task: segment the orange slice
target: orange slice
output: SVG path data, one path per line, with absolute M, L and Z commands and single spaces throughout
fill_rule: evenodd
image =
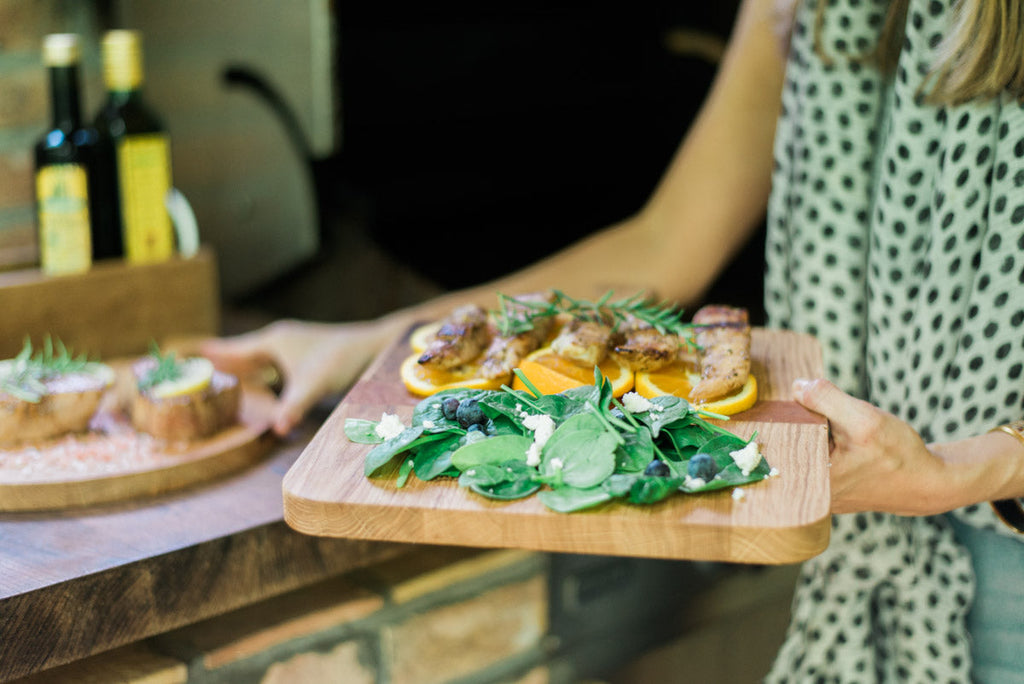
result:
M 414 352 L 421 354 L 427 347 L 436 332 L 441 326 L 441 322 L 434 322 L 421 325 L 414 329 L 410 335 L 410 346 Z
M 532 353 L 519 363 L 519 369 L 534 386 L 543 394 L 555 394 L 574 387 L 594 384 L 594 370 L 592 366 L 561 357 L 546 346 Z M 613 396 L 619 397 L 633 388 L 634 380 L 632 371 L 624 364 L 609 356 L 597 366 L 612 385 Z M 527 390 L 526 385 L 518 377 L 514 377 L 512 384 L 513 389 Z
M 428 368 L 418 363 L 420 353 L 415 353 L 403 360 L 400 369 L 400 376 L 408 391 L 419 396 L 429 396 L 443 390 L 458 388 L 473 389 L 499 389 L 510 381 L 510 374 L 494 379 L 481 378 L 476 375 L 480 367 L 474 364 L 468 364 L 452 370 L 441 371 Z
M 649 398 L 665 395 L 672 395 L 687 399 L 692 387 L 699 379 L 699 374 L 693 371 L 692 367 L 681 363 L 675 363 L 656 371 L 636 373 L 635 390 L 642 396 Z M 695 405 L 700 409 L 723 415 L 732 415 L 751 408 L 757 401 L 757 385 L 755 377 L 751 374 L 744 385 L 737 392 L 717 400 Z

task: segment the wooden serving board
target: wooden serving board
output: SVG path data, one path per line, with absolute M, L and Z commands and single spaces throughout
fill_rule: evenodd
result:
M 31 453 L 24 449 L 0 450 L 0 511 L 30 511 L 57 510 L 118 501 L 142 499 L 208 481 L 238 470 L 257 461 L 267 454 L 273 440 L 270 431 L 273 397 L 264 390 L 243 388 L 238 423 L 209 438 L 182 445 L 165 445 L 130 430 L 126 416 L 101 408 L 97 419 L 110 430 L 55 440 Z M 76 461 L 64 457 L 76 450 L 84 455 Z
M 405 339 L 394 343 L 376 359 L 327 420 L 283 479 L 285 521 L 294 529 L 311 535 L 390 541 L 639 557 L 779 564 L 800 562 L 823 551 L 829 542 L 828 430 L 826 420 L 793 402 L 790 390 L 793 378 L 822 376 L 821 350 L 815 338 L 794 332 L 754 329 L 752 343 L 753 372 L 759 385 L 759 402 L 724 425 L 745 439 L 756 432 L 763 454 L 780 475 L 743 488 L 744 498 L 735 500 L 728 489 L 704 494 L 680 494 L 648 507 L 615 501 L 587 511 L 566 514 L 549 511 L 535 496 L 511 502 L 492 501 L 461 488 L 452 478 L 423 482 L 412 476 L 403 488 L 396 488 L 394 472 L 371 478 L 363 476 L 363 460 L 370 447 L 350 442 L 343 432 L 347 417 L 379 420 L 383 412 L 398 413 L 408 426 L 417 398 L 406 391 L 398 376 L 399 363 L 411 352 Z

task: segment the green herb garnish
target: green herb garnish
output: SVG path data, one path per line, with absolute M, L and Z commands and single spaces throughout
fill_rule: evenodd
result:
M 657 302 L 645 297 L 642 292 L 632 296 L 612 301 L 613 292 L 609 291 L 596 302 L 573 298 L 558 290 L 553 290 L 554 300 L 550 302 L 541 302 L 519 299 L 498 293 L 500 310 L 492 312 L 497 321 L 500 335 L 514 335 L 528 331 L 534 327 L 535 319 L 567 314 L 583 320 L 608 324 L 614 329 L 630 319 L 636 319 L 650 325 L 662 334 L 682 334 L 692 326 L 682 321 L 682 310 L 668 302 Z
M 34 354 L 31 341 L 27 336 L 19 354 L 5 364 L 7 372 L 0 375 L 0 390 L 21 400 L 32 403 L 38 403 L 47 392 L 46 381 L 64 375 L 81 372 L 87 367 L 88 361 L 84 356 L 74 357 L 66 346 L 59 340 L 55 342 L 47 335 L 42 349 Z
M 143 391 L 150 389 L 164 382 L 173 381 L 182 377 L 183 371 L 181 364 L 176 358 L 174 351 L 163 355 L 156 344 L 152 342 L 150 354 L 157 363 L 138 380 L 138 388 Z

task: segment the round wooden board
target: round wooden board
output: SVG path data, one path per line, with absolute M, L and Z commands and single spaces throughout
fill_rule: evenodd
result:
M 17 452 L 0 450 L 0 512 L 58 510 L 110 502 L 142 499 L 208 481 L 241 469 L 264 457 L 273 441 L 270 431 L 273 396 L 264 390 L 243 387 L 238 423 L 212 437 L 180 447 L 156 444 L 141 462 L 133 462 L 130 457 L 119 463 L 99 469 L 85 468 L 79 471 L 41 472 L 27 474 L 4 468 L 4 456 L 12 457 Z M 114 438 L 96 434 L 64 438 L 56 448 L 95 443 Z

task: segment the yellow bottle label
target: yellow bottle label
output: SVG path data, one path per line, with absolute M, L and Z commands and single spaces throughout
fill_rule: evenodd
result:
M 91 241 L 86 170 L 79 164 L 60 164 L 43 167 L 36 176 L 36 185 L 41 266 L 45 273 L 53 275 L 82 272 L 91 267 Z
M 174 250 L 173 227 L 164 201 L 171 186 L 169 143 L 167 136 L 162 134 L 126 136 L 118 143 L 117 162 L 122 210 L 125 257 L 129 262 L 142 263 L 162 261 L 172 257 Z

